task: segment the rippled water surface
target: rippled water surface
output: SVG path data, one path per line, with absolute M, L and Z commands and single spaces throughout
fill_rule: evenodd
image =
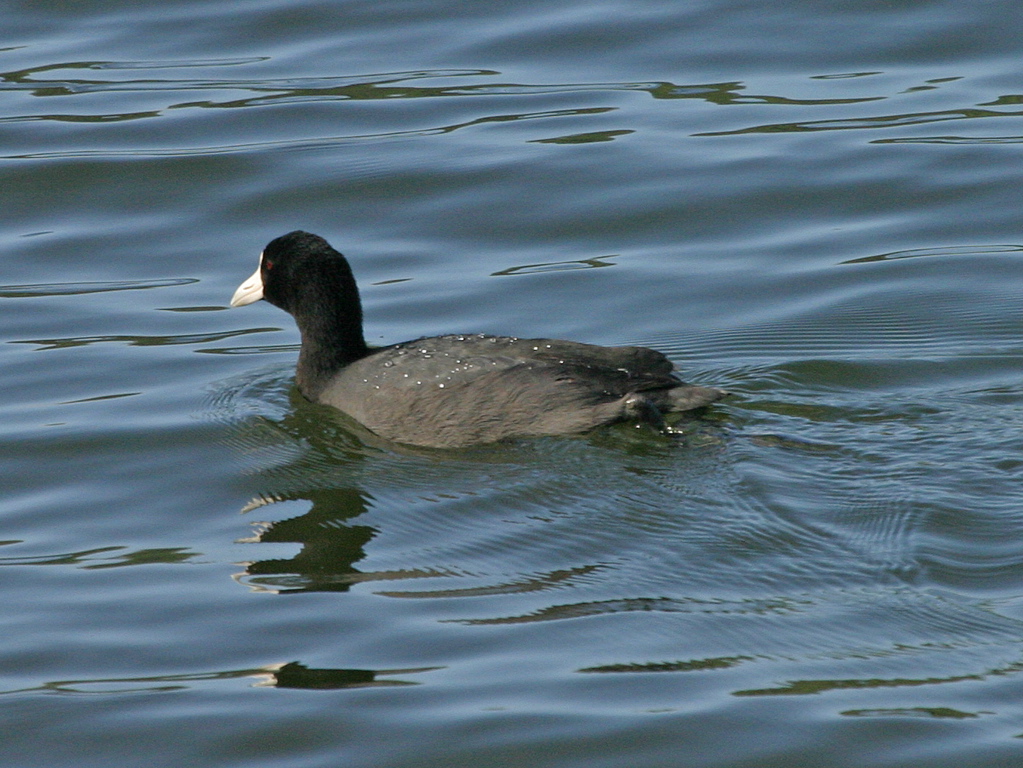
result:
M 0 707 L 4 762 L 13 766 L 479 766 L 948 767 L 1023 765 L 1023 382 L 1023 240 L 1019 213 L 1023 111 L 1020 14 L 1016 2 L 582 2 L 89 1 L 71 4 L 12 2 L 0 27 L 0 313 L 0 582 L 3 592 Z M 268 239 L 298 227 L 323 234 L 350 257 L 362 288 L 371 344 L 436 333 L 486 332 L 653 346 L 666 352 L 692 381 L 727 387 L 734 395 L 670 437 L 623 425 L 593 434 L 430 453 L 386 445 L 297 395 L 291 386 L 298 339 L 291 317 L 266 304 L 224 311 Z

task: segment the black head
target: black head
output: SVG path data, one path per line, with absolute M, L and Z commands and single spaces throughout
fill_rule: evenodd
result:
M 329 358 L 348 359 L 364 354 L 366 349 L 362 329 L 362 313 L 358 290 L 352 271 L 345 257 L 321 237 L 304 231 L 294 231 L 268 242 L 261 256 L 258 270 L 238 288 L 231 301 L 231 307 L 242 306 L 263 299 L 293 315 L 303 336 L 303 346 L 308 342 L 317 348 L 332 350 L 330 354 L 320 353 Z
M 269 242 L 261 255 L 259 273 L 262 286 L 262 298 L 292 314 L 307 312 L 324 312 L 331 307 L 359 311 L 359 297 L 353 274 L 347 260 L 322 237 L 303 231 L 293 231 Z

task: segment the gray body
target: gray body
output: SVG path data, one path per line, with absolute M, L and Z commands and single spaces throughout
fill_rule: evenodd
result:
M 298 382 L 305 397 L 340 409 L 377 434 L 390 440 L 424 446 L 450 448 L 516 437 L 581 433 L 602 425 L 629 420 L 663 426 L 663 413 L 700 408 L 724 396 L 723 390 L 687 385 L 674 376 L 672 363 L 661 353 L 643 347 L 606 347 L 566 341 L 473 335 L 456 335 L 421 339 L 385 348 L 355 361 L 322 382 Z

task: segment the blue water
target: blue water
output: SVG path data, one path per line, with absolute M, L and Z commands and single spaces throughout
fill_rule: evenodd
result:
M 1 751 L 6 766 L 258 766 L 262 768 L 470 766 L 950 767 L 1023 765 L 1023 452 L 1023 298 L 1019 195 L 1023 122 L 1019 8 L 1010 2 L 679 3 L 215 2 L 83 2 L 72 4 L 10 3 L 0 25 L 0 337 Z M 298 227 L 322 234 L 349 256 L 363 292 L 369 342 L 385 344 L 431 333 L 485 332 L 657 347 L 692 381 L 726 387 L 734 395 L 668 438 L 626 424 L 585 436 L 522 441 L 438 454 L 381 444 L 292 391 L 298 336 L 290 317 L 265 303 L 227 312 L 227 301 L 269 239 Z

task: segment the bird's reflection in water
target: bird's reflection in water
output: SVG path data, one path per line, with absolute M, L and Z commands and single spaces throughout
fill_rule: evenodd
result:
M 438 670 L 443 667 L 430 667 L 382 670 L 356 669 L 310 668 L 298 662 L 290 662 L 283 664 L 264 667 L 262 672 L 256 676 L 260 678 L 259 686 L 270 687 L 313 690 L 332 690 L 352 688 L 407 686 L 422 684 L 417 681 L 390 678 L 396 675 L 409 675 Z
M 312 501 L 312 508 L 304 515 L 275 522 L 260 524 L 256 534 L 246 541 L 254 543 L 295 543 L 301 545 L 300 551 L 292 557 L 261 560 L 247 564 L 243 580 L 251 586 L 280 592 L 345 591 L 361 578 L 354 564 L 365 557 L 365 546 L 377 531 L 370 526 L 352 524 L 347 521 L 366 511 L 366 499 L 360 491 L 352 488 L 310 491 L 306 498 Z

